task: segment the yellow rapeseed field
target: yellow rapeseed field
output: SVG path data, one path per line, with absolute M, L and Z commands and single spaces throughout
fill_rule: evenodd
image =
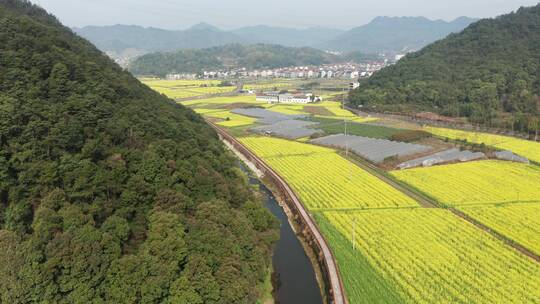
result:
M 460 207 L 459 209 L 494 230 L 519 243 L 540 256 L 540 203 L 520 203 L 518 204 Z
M 216 97 L 200 99 L 196 99 L 185 101 L 180 102 L 180 104 L 193 108 L 210 108 L 214 109 L 227 107 L 228 105 L 238 103 L 247 104 L 251 104 L 259 106 L 266 103 L 257 102 L 254 95 L 241 95 L 243 96 L 221 97 Z
M 435 135 L 452 139 L 457 139 L 466 140 L 473 143 L 483 144 L 503 150 L 509 150 L 538 163 L 540 163 L 540 143 L 532 141 L 520 139 L 512 137 L 491 134 L 465 131 L 443 128 L 425 127 L 425 130 Z
M 436 199 L 443 204 L 454 206 L 465 205 L 486 204 L 523 201 L 540 201 L 540 168 L 536 166 L 511 162 L 490 160 L 480 161 L 405 170 L 391 172 L 396 178 L 413 186 Z
M 355 240 L 356 248 L 382 275 L 386 280 L 390 281 L 406 303 L 475 303 L 480 304 L 505 303 L 540 303 L 540 264 L 521 254 L 490 235 L 467 223 L 443 209 L 413 208 L 409 209 L 375 210 L 341 212 L 337 211 L 323 212 L 328 221 L 348 240 L 352 242 L 353 221 L 355 228 Z M 342 262 L 341 269 L 347 272 L 358 271 L 358 277 L 364 274 L 358 269 L 349 269 L 346 262 Z M 370 287 L 368 286 L 353 286 L 351 290 Z M 363 284 L 361 279 L 356 284 Z M 337 247 L 341 244 L 330 244 Z
M 415 201 L 337 154 L 334 150 L 303 143 L 268 137 L 246 137 L 239 140 L 265 161 L 275 170 L 284 177 L 310 210 L 362 208 L 413 207 L 418 205 Z
M 232 113 L 228 110 L 212 109 L 195 109 L 196 112 L 205 116 L 224 120 L 219 122 L 216 124 L 226 127 L 235 127 L 251 125 L 255 123 L 257 119 L 249 117 Z
M 237 87 L 231 86 L 221 87 L 217 85 L 221 82 L 220 81 L 212 80 L 164 80 L 142 79 L 142 82 L 161 94 L 164 94 L 168 97 L 173 99 L 194 97 L 208 95 L 230 92 L 234 91 Z

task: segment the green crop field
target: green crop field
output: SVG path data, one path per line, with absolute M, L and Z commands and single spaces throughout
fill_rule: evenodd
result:
M 352 135 L 384 139 L 390 139 L 394 135 L 404 132 L 404 130 L 387 127 L 354 122 L 349 122 L 346 126 L 347 130 L 347 134 Z M 345 124 L 343 120 L 335 118 L 329 118 L 315 117 L 309 120 L 311 121 L 318 122 L 321 124 L 317 127 L 322 130 L 327 134 L 345 134 Z

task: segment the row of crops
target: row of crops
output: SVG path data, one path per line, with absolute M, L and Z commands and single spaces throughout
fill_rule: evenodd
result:
M 355 303 L 540 303 L 540 264 L 445 209 L 419 207 L 415 201 L 341 157 L 334 150 L 301 143 L 266 137 L 247 137 L 239 139 L 285 178 L 315 217 L 336 255 L 350 302 Z M 511 238 L 532 248 L 538 243 L 539 213 L 534 201 L 540 198 L 540 171 L 536 166 L 500 161 L 483 161 L 460 164 L 392 172 L 399 179 L 444 203 L 460 209 Z M 503 210 L 491 210 L 483 207 L 497 208 L 502 203 L 510 206 Z M 517 189 L 523 196 L 513 196 Z M 515 201 L 531 201 L 517 205 Z

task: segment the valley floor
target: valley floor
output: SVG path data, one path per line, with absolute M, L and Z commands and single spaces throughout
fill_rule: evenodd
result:
M 532 141 L 452 131 L 444 129 L 387 125 L 367 117 L 359 117 L 342 109 L 339 102 L 327 101 L 307 107 L 300 105 L 270 105 L 256 102 L 252 95 L 192 101 L 183 103 L 215 122 L 262 159 L 286 180 L 316 221 L 329 243 L 337 260 L 350 303 L 540 303 L 540 238 L 540 167 L 537 162 L 540 152 L 540 144 Z M 430 133 L 430 138 L 414 138 L 410 144 L 428 147 L 429 152 L 386 158 L 375 162 L 353 153 L 347 141 L 345 147 L 323 147 L 312 143 L 313 138 L 334 134 L 347 133 L 355 140 L 377 139 L 378 141 L 362 141 L 367 145 L 384 145 L 383 153 L 396 138 L 406 138 L 411 131 Z M 234 113 L 236 108 L 257 108 L 287 115 L 307 115 L 310 121 L 316 121 L 323 133 L 301 138 L 288 138 L 272 133 L 254 133 L 253 128 L 261 125 L 260 118 Z M 480 157 L 473 159 L 456 159 L 429 166 L 399 170 L 397 164 L 447 149 L 469 151 Z M 503 149 L 529 159 L 530 163 L 513 162 L 495 159 L 495 152 Z M 483 143 L 482 150 L 473 144 L 454 143 L 457 138 L 478 144 Z M 313 111 L 313 107 L 323 107 L 325 111 Z M 361 144 L 357 151 L 364 154 L 364 148 Z M 336 95 L 329 94 L 328 99 L 332 100 Z

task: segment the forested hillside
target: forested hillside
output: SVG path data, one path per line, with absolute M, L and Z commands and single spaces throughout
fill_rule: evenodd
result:
M 450 116 L 468 117 L 472 122 L 494 127 L 500 127 L 534 133 L 538 129 L 540 110 L 540 5 L 529 8 L 521 8 L 517 12 L 496 18 L 483 20 L 473 24 L 459 34 L 454 34 L 425 48 L 419 52 L 408 55 L 394 66 L 382 70 L 374 75 L 350 95 L 351 103 L 381 110 L 402 111 L 416 111 L 427 110 L 434 111 Z
M 0 0 L 0 303 L 254 303 L 269 266 L 272 245 L 277 236 L 275 220 L 256 200 L 245 179 L 212 130 L 193 112 L 155 93 L 122 70 L 88 42 L 78 37 L 43 10 L 26 1 Z
M 204 70 L 214 70 L 227 67 L 255 69 L 308 65 L 317 65 L 339 61 L 341 58 L 322 51 L 306 47 L 302 48 L 296 48 L 273 45 L 260 44 L 250 45 L 231 44 L 229 45 L 204 49 L 190 50 L 182 50 L 170 53 L 154 53 L 145 55 L 138 58 L 130 65 L 129 70 L 136 75 L 150 75 L 163 76 L 172 72 L 182 73 L 186 72 L 191 73 L 198 73 Z

